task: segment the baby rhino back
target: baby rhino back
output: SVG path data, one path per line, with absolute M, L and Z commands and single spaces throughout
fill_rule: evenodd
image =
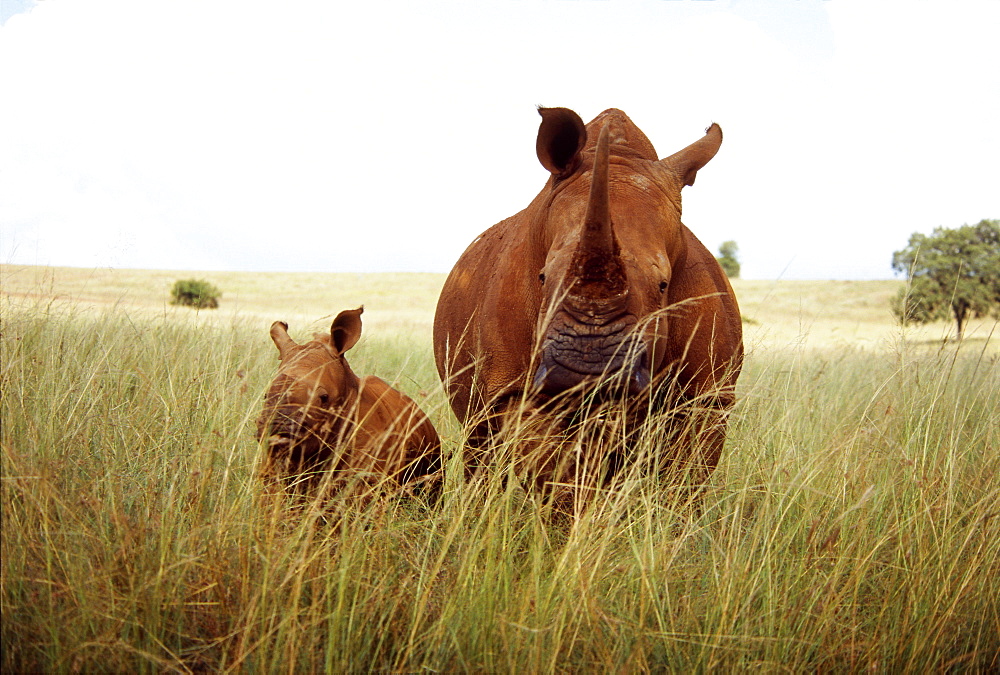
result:
M 371 464 L 374 473 L 398 477 L 403 484 L 428 476 L 440 468 L 440 440 L 430 420 L 413 400 L 378 377 L 369 376 L 361 378 L 358 390 L 358 403 L 355 409 L 354 437 L 348 445 L 354 450 L 353 458 L 345 463 L 347 467 Z

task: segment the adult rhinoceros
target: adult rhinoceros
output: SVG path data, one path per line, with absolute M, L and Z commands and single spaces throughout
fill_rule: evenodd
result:
M 455 413 L 470 429 L 468 465 L 491 462 L 487 440 L 503 428 L 540 429 L 525 421 L 545 417 L 549 436 L 563 441 L 525 464 L 539 482 L 562 482 L 580 474 L 580 460 L 607 459 L 600 442 L 567 443 L 582 418 L 601 419 L 611 407 L 627 410 L 616 465 L 629 461 L 629 436 L 650 414 L 658 415 L 676 431 L 659 465 L 681 457 L 691 458 L 702 479 L 717 465 L 743 353 L 740 315 L 731 285 L 714 257 L 681 221 L 681 190 L 716 153 L 723 139 L 720 127 L 713 123 L 703 138 L 665 159 L 658 159 L 650 141 L 621 110 L 607 109 L 585 127 L 578 114 L 566 108 L 540 108 L 541 121 L 536 144 L 537 159 L 552 174 L 537 197 L 522 211 L 488 229 L 467 248 L 445 282 L 436 311 L 434 330 L 435 359 Z

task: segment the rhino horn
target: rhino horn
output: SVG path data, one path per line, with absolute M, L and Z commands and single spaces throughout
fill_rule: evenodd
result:
M 616 304 L 622 300 L 626 292 L 625 274 L 620 260 L 619 249 L 612 225 L 609 202 L 609 132 L 606 125 L 600 133 L 595 152 L 587 210 L 570 272 L 575 278 L 566 300 L 580 309 L 590 308 L 603 314 L 614 309 L 606 304 L 613 300 Z
M 580 242 L 580 247 L 588 249 L 599 255 L 606 255 L 614 250 L 614 236 L 610 219 L 608 178 L 609 168 L 609 129 L 605 125 L 600 132 L 596 148 L 587 210 Z
M 279 351 L 279 359 L 283 359 L 290 348 L 297 346 L 288 333 L 288 324 L 282 321 L 275 321 L 270 328 L 270 336 Z

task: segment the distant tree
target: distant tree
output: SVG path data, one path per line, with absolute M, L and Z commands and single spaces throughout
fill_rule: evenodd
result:
M 897 273 L 906 273 L 908 283 L 892 301 L 892 311 L 902 323 L 924 323 L 951 318 L 957 323 L 957 339 L 962 339 L 966 322 L 970 318 L 990 315 L 1000 318 L 1000 220 L 984 220 L 975 225 L 965 225 L 953 229 L 937 227 L 930 236 L 919 233 L 912 234 L 907 247 L 893 253 L 892 266 Z
M 176 281 L 171 291 L 172 299 L 171 304 L 191 306 L 199 309 L 204 308 L 218 308 L 218 301 L 222 294 L 217 288 L 208 282 L 203 280 L 188 279 Z
M 717 260 L 725 273 L 730 278 L 739 278 L 740 274 L 740 264 L 738 258 L 738 246 L 735 241 L 731 240 L 722 243 L 719 248 L 720 255 Z

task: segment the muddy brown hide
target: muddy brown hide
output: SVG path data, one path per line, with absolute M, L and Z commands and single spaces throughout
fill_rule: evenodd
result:
M 700 467 L 702 479 L 716 466 L 725 438 L 726 415 L 734 403 L 734 388 L 743 356 L 740 315 L 733 290 L 714 257 L 681 221 L 681 190 L 716 153 L 723 139 L 720 126 L 713 124 L 701 139 L 665 159 L 658 159 L 650 141 L 621 110 L 608 109 L 585 126 L 575 111 L 544 107 L 535 149 L 539 160 L 551 175 L 540 193 L 524 210 L 488 229 L 467 248 L 446 280 L 437 307 L 434 326 L 435 359 L 457 417 L 470 429 L 468 463 L 473 466 L 495 460 L 485 449 L 505 429 L 529 430 L 528 436 L 549 438 L 542 451 L 536 442 L 521 443 L 524 452 L 538 455 L 521 466 L 541 483 L 566 480 L 579 473 L 581 457 L 596 463 L 615 451 L 617 466 L 628 461 L 634 432 L 649 415 L 656 415 L 676 433 L 663 435 L 663 466 L 685 456 Z M 608 419 L 613 410 L 622 413 L 614 434 L 629 440 L 613 449 L 577 432 L 582 418 Z
M 257 423 L 257 437 L 266 447 L 260 473 L 269 490 L 284 489 L 294 494 L 316 496 L 319 488 L 327 496 L 342 491 L 345 485 L 352 484 L 355 493 L 364 492 L 387 478 L 399 485 L 437 486 L 440 469 L 440 442 L 434 427 L 415 402 L 377 377 L 358 377 L 351 369 L 344 355 L 360 338 L 362 308 L 341 312 L 334 321 L 329 334 L 319 335 L 306 344 L 298 345 L 289 337 L 286 323 L 276 321 L 269 332 L 279 351 L 279 370 L 266 395 L 264 407 Z

